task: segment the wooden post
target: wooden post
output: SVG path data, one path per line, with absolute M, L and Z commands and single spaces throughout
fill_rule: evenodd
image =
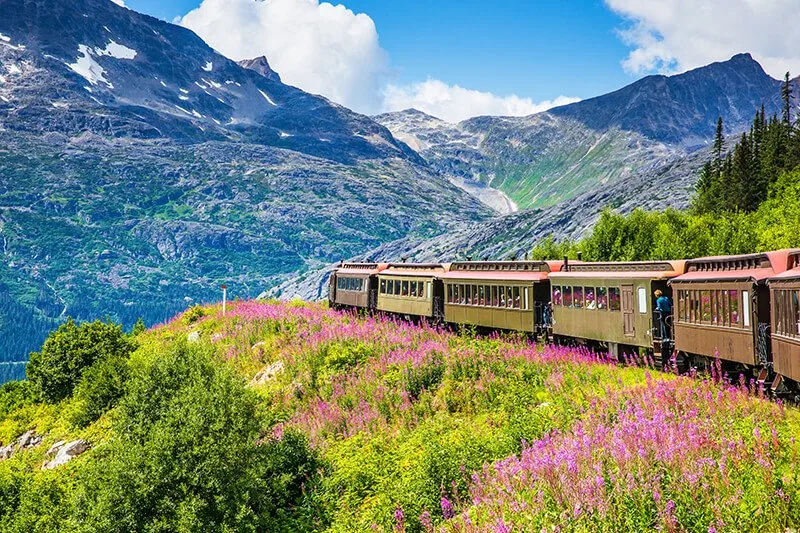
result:
M 222 312 L 223 318 L 226 314 L 226 309 L 227 289 L 225 284 L 224 283 L 221 287 L 223 292 L 222 307 Z

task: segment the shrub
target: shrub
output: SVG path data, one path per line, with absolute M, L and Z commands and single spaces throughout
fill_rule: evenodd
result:
M 118 356 L 111 356 L 97 361 L 85 371 L 81 380 L 75 390 L 75 396 L 82 401 L 73 421 L 78 426 L 84 427 L 93 422 L 114 406 L 123 395 L 125 390 L 125 385 L 128 375 L 128 359 Z
M 206 314 L 204 308 L 198 304 L 196 304 L 187 310 L 182 318 L 184 324 L 188 325 L 192 324 L 196 322 L 200 319 Z
M 293 512 L 303 497 L 303 483 L 310 479 L 317 467 L 304 438 L 288 432 L 280 439 L 268 439 L 259 445 L 260 430 L 256 396 L 231 369 L 215 359 L 207 347 L 182 343 L 156 355 L 152 361 L 133 371 L 127 394 L 120 404 L 115 429 L 117 436 L 111 443 L 106 457 L 96 463 L 78 497 L 76 519 L 84 531 L 283 531 L 293 529 Z
M 32 403 L 36 400 L 36 392 L 30 381 L 14 381 L 3 384 L 0 388 L 0 421 L 10 413 L 22 406 L 27 404 Z
M 126 357 L 135 349 L 135 345 L 123 331 L 120 325 L 99 321 L 78 325 L 71 319 L 47 337 L 40 352 L 32 352 L 27 369 L 27 376 L 44 401 L 55 403 L 71 395 L 86 369 L 96 361 L 108 357 Z

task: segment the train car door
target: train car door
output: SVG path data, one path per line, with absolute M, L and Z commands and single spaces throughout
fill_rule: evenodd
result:
M 633 285 L 621 285 L 621 305 L 623 316 L 624 335 L 627 337 L 635 337 L 635 325 L 634 302 L 634 289 Z

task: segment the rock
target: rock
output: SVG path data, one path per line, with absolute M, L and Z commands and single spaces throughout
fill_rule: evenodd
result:
M 52 460 L 46 461 L 42 466 L 42 470 L 47 470 L 52 469 L 67 463 L 76 457 L 86 452 L 90 447 L 89 443 L 83 439 L 79 439 L 66 444 L 56 443 L 47 453 L 54 452 L 55 456 Z
M 189 333 L 187 338 L 188 342 L 193 343 L 198 342 L 200 338 L 200 332 L 196 330 Z
M 41 444 L 43 437 L 39 435 L 33 430 L 28 430 L 15 440 L 8 444 L 7 446 L 0 448 L 0 461 L 12 457 L 17 452 L 32 448 Z
M 251 382 L 252 385 L 260 385 L 265 383 L 271 380 L 276 377 L 278 373 L 282 371 L 284 367 L 284 363 L 281 361 L 277 361 L 258 372 Z
M 62 440 L 55 443 L 50 447 L 46 453 L 47 458 L 48 457 L 52 457 L 53 456 L 65 445 L 66 441 Z

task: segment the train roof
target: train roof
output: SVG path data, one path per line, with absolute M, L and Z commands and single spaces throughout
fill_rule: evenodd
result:
M 777 281 L 775 282 L 795 280 L 800 280 L 800 251 L 794 251 L 790 252 L 787 265 L 788 269 L 785 272 L 778 274 L 770 278 L 768 282 Z
M 383 275 L 417 277 L 440 277 L 449 269 L 449 264 L 433 263 L 389 263 L 385 269 L 379 273 Z
M 786 271 L 789 266 L 790 258 L 800 252 L 796 249 L 785 249 L 775 251 L 729 256 L 716 256 L 694 259 L 687 261 L 686 273 L 674 279 L 675 282 L 709 281 L 750 281 L 759 282 L 773 277 Z
M 451 263 L 448 271 L 443 277 L 447 279 L 472 280 L 503 280 L 526 281 L 541 281 L 546 279 L 551 272 L 560 270 L 563 263 L 559 261 L 469 261 Z
M 361 276 L 366 275 L 373 275 L 378 273 L 387 268 L 389 264 L 383 263 L 363 263 L 347 262 L 339 265 L 335 270 L 338 276 L 340 274 L 345 275 L 349 274 Z
M 559 279 L 585 279 L 601 277 L 611 279 L 670 279 L 680 275 L 685 271 L 685 261 L 633 261 L 629 262 L 582 262 L 568 263 L 565 268 L 558 272 L 554 272 L 549 275 L 554 280 Z

